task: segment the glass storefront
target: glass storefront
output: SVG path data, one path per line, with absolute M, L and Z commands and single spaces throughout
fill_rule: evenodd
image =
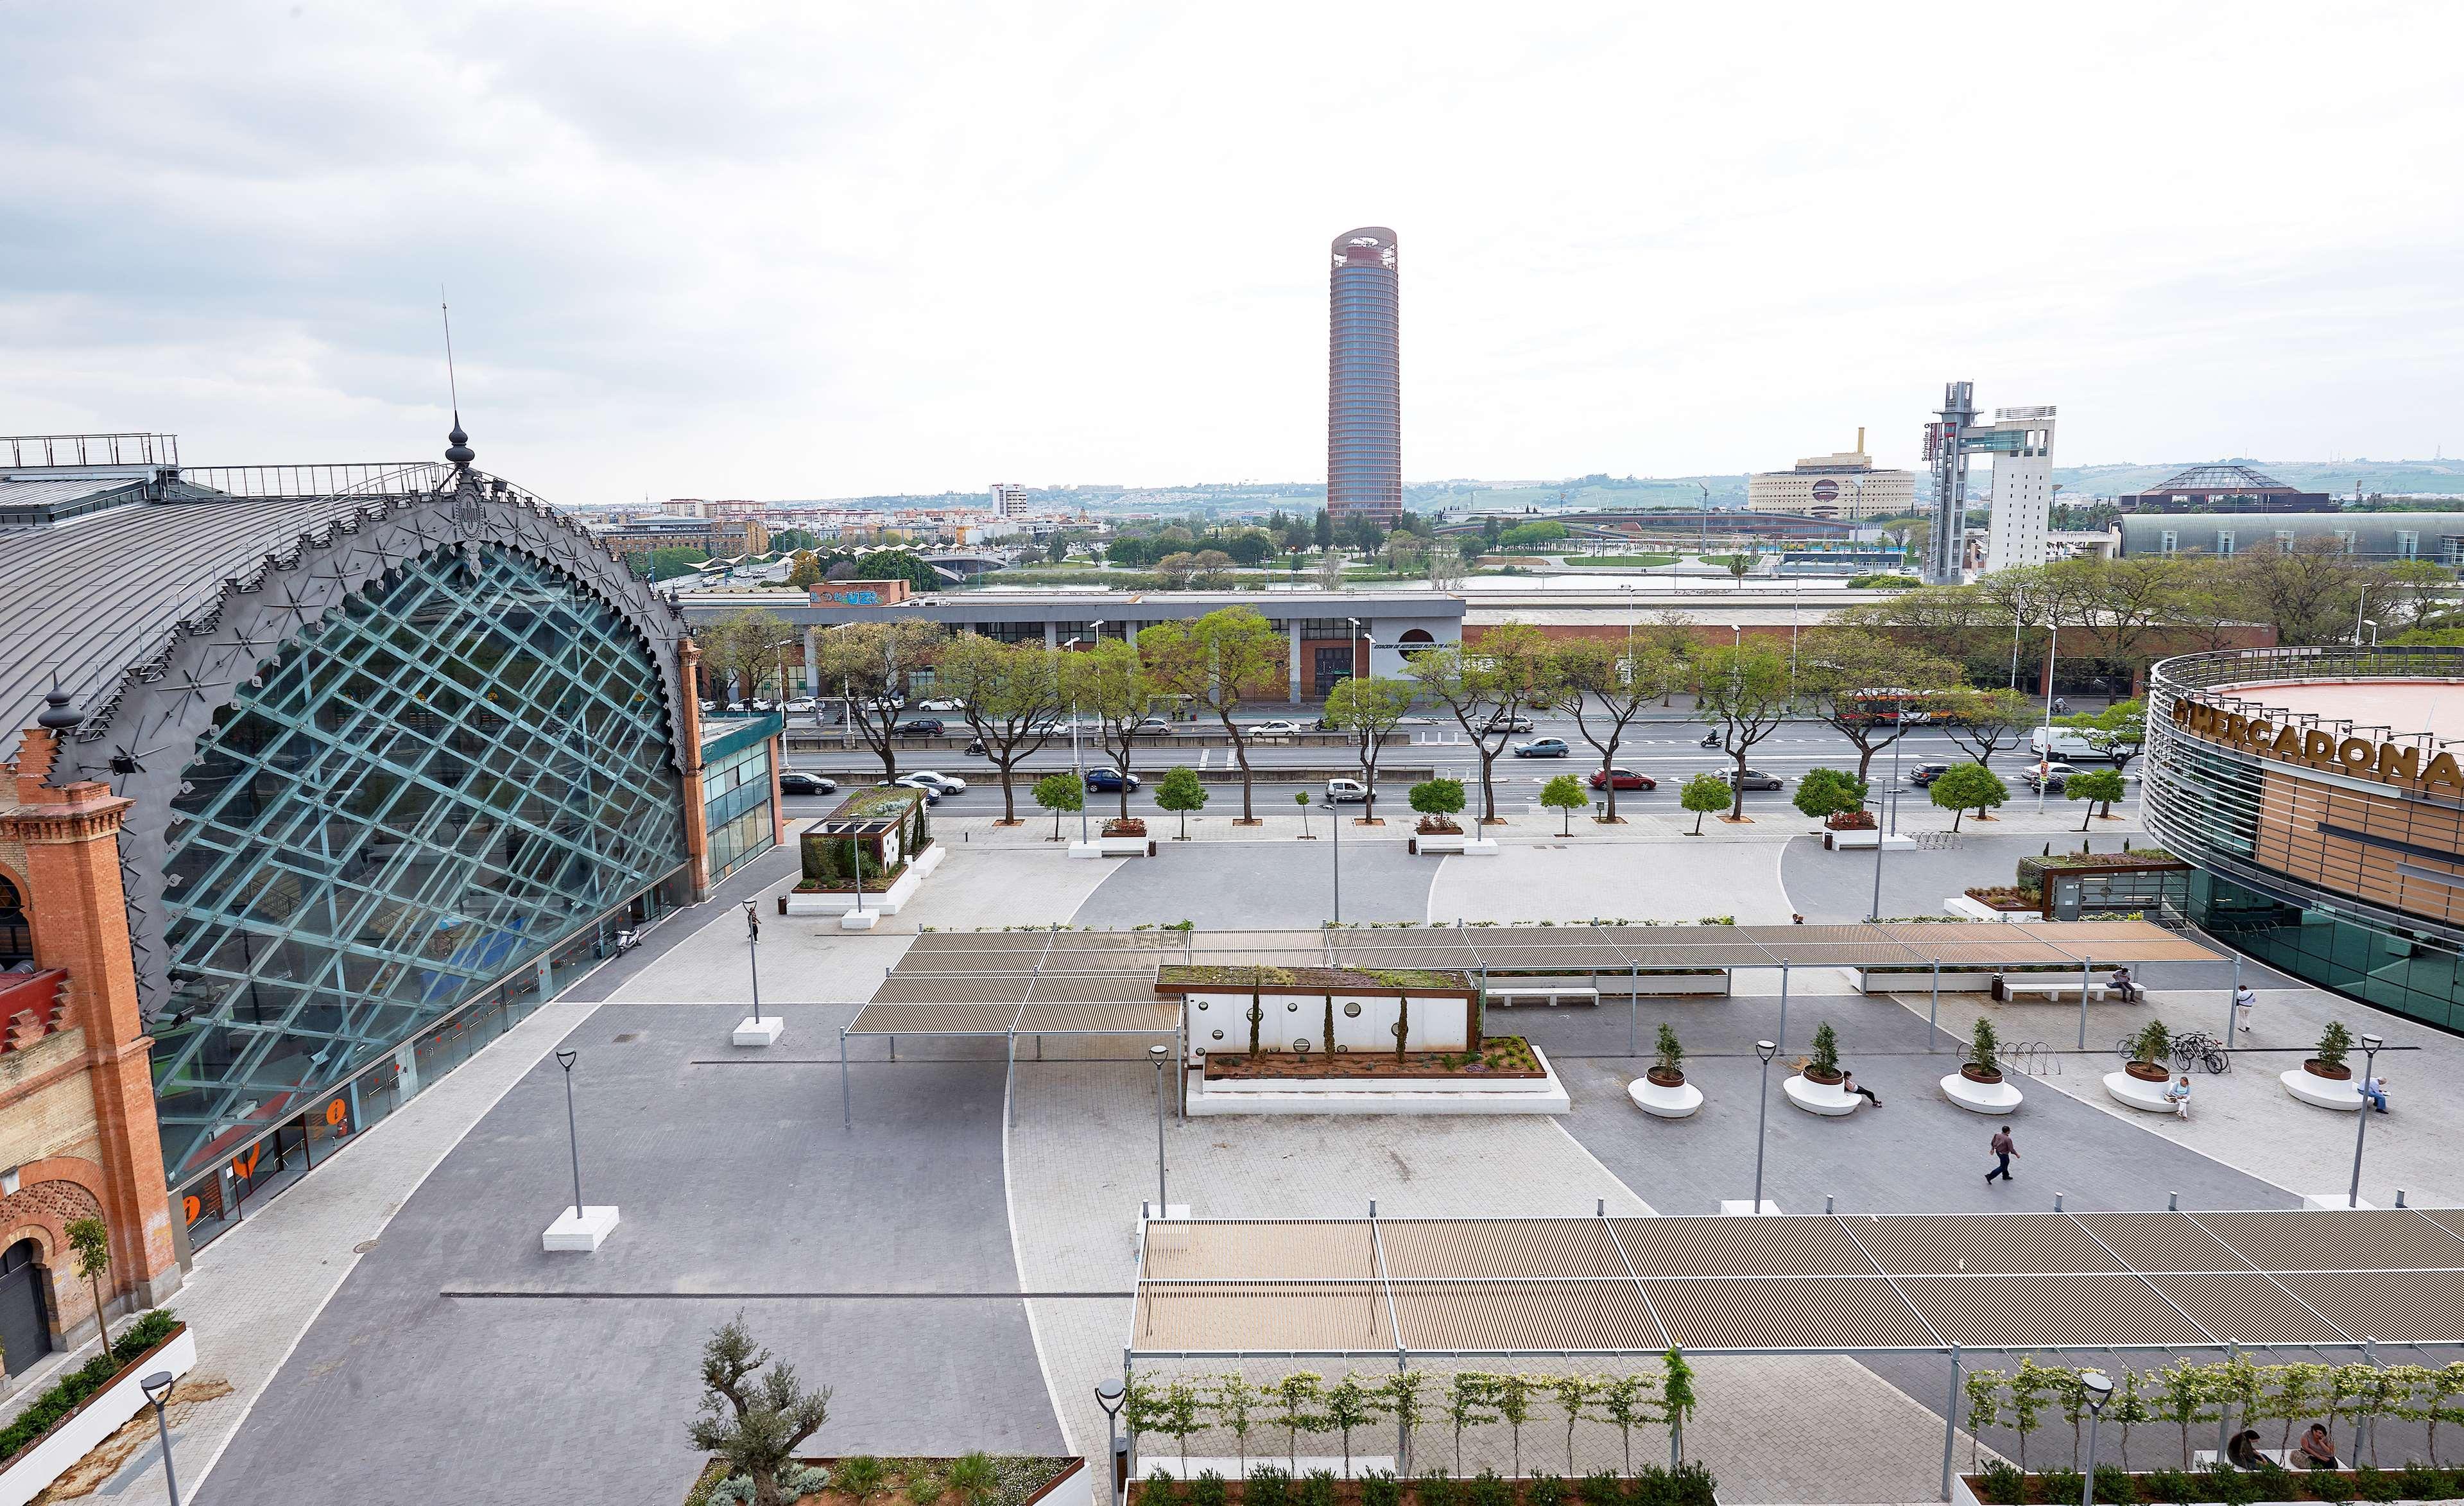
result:
M 330 1092 L 416 1039 L 425 1052 L 456 1049 L 429 1037 L 483 992 L 528 988 L 553 994 L 563 973 L 604 942 L 609 914 L 622 915 L 684 861 L 681 801 L 661 675 L 648 646 L 611 605 L 545 565 L 511 551 L 442 549 L 401 565 L 284 649 L 218 718 L 173 803 L 166 862 L 170 1000 L 154 1023 L 153 1062 L 166 1167 L 175 1185 L 258 1149 L 260 1165 L 288 1166 L 296 1151 L 266 1137 L 276 1124 L 363 1122 Z M 304 1163 L 326 1129 L 302 1129 L 295 1157 Z
M 2218 939 L 2278 970 L 2410 1018 L 2450 1030 L 2464 1030 L 2464 993 L 2459 993 L 2459 952 L 2453 941 L 2416 929 L 2343 914 L 2323 898 L 2312 905 L 2277 897 L 2221 877 L 2200 873 L 2192 881 L 2190 919 Z
M 781 731 L 784 720 L 773 715 L 725 726 L 704 738 L 704 797 L 710 882 L 714 885 L 756 855 L 776 846 L 773 802 L 772 738 Z

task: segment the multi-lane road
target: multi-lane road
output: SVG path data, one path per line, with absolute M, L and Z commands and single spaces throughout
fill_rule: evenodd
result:
M 1619 808 L 1678 816 L 1675 789 L 1692 773 L 1724 771 L 1733 765 L 1727 753 L 1700 745 L 1706 729 L 1698 723 L 1657 720 L 1633 726 L 1619 747 L 1617 764 L 1659 781 L 1657 791 L 1621 791 Z M 1749 754 L 1749 765 L 1793 784 L 1816 765 L 1854 770 L 1858 752 L 1848 741 L 1820 721 L 1787 722 Z M 1498 759 L 1496 769 L 1501 803 L 1520 808 L 1534 803 L 1540 786 L 1560 771 L 1587 779 L 1599 761 L 1567 718 L 1540 718 L 1534 732 L 1511 739 L 1508 745 L 1556 736 L 1573 749 L 1566 759 Z M 1341 767 L 1354 762 L 1352 750 L 1340 745 L 1291 746 L 1255 743 L 1250 750 L 1258 805 L 1266 811 L 1287 811 L 1300 789 L 1311 790 L 1313 805 L 1323 800 L 1323 781 L 1277 777 L 1277 769 Z M 1001 799 L 990 762 L 949 749 L 901 751 L 900 770 L 932 769 L 969 781 L 967 792 L 943 798 L 936 814 L 997 814 Z M 1383 765 L 1425 768 L 1475 784 L 1479 773 L 1478 754 L 1459 728 L 1413 728 L 1410 743 L 1390 743 L 1380 756 Z M 1133 767 L 1145 786 L 1130 797 L 1133 812 L 1156 813 L 1151 796 L 1163 770 L 1181 762 L 1214 770 L 1233 765 L 1227 742 L 1142 747 Z M 1939 730 L 1920 728 L 1898 744 L 1904 802 L 1925 803 L 1925 791 L 1905 785 L 1904 775 L 1921 764 L 1965 762 L 1969 756 Z M 836 778 L 842 788 L 880 779 L 880 761 L 860 749 L 853 752 L 795 753 L 788 765 Z M 2014 800 L 2031 798 L 2018 774 L 2031 760 L 2023 740 L 2020 747 L 1996 751 L 1993 764 L 2013 787 Z M 1070 749 L 1063 739 L 1041 749 L 1030 761 L 1037 773 L 1069 767 Z M 825 815 L 837 797 L 789 798 L 790 817 Z M 1237 785 L 1212 784 L 1208 808 L 1219 814 L 1241 798 Z M 1874 760 L 1873 780 L 1878 788 L 1889 786 L 1893 755 L 1887 747 Z M 1019 782 L 1018 802 L 1022 815 L 1037 815 L 1028 796 L 1029 775 Z M 1095 812 L 1116 808 L 1117 795 L 1098 794 L 1089 803 Z M 1787 800 L 1788 794 L 1749 793 L 1749 806 Z M 1402 787 L 1381 780 L 1380 798 L 1400 801 Z M 1090 744 L 1080 751 L 1088 766 L 1109 761 Z

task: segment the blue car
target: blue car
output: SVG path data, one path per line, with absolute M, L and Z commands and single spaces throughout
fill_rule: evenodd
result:
M 1083 777 L 1084 788 L 1095 792 L 1119 792 L 1125 787 L 1133 792 L 1140 787 L 1140 780 L 1134 775 L 1125 775 L 1110 766 L 1098 766 L 1086 771 Z
M 1562 739 L 1547 738 L 1516 745 L 1513 749 L 1513 756 L 1517 758 L 1564 758 L 1570 755 L 1570 746 Z

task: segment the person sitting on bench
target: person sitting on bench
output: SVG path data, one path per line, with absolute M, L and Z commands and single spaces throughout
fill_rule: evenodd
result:
M 2299 1458 L 2304 1467 L 2311 1470 L 2334 1470 L 2340 1468 L 2332 1438 L 2323 1423 L 2314 1423 L 2303 1435 L 2299 1450 Z
M 2114 970 L 2109 981 L 2109 987 L 2117 990 L 2123 1003 L 2136 1003 L 2144 993 L 2134 983 L 2130 970 L 2126 967 L 2121 967 Z
M 2255 1428 L 2245 1428 L 2232 1437 L 2227 1446 L 2226 1456 L 2229 1463 L 2245 1470 L 2255 1470 L 2265 1467 L 2268 1462 L 2258 1452 L 2259 1433 Z
M 1879 1097 L 1870 1090 L 1858 1084 L 1852 1073 L 1843 1073 L 1841 1087 L 1846 1094 L 1862 1096 L 1877 1108 L 1881 1106 Z

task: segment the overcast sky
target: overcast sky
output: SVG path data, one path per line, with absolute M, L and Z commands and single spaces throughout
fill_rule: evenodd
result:
M 483 466 L 567 503 L 676 496 L 804 497 L 1044 483 L 1323 478 L 1329 240 L 1354 225 L 1391 225 L 1400 237 L 1405 475 L 1409 479 L 1750 471 L 1854 443 L 1905 465 L 1946 378 L 1973 379 L 1981 406 L 2058 405 L 2057 461 L 2425 456 L 2464 443 L 2464 5 L 1968 6 L 1416 5 L 574 5 L 0 3 L 0 432 L 175 431 L 191 464 L 431 457 L 448 425 L 436 288 L 451 293 L 465 421 Z

